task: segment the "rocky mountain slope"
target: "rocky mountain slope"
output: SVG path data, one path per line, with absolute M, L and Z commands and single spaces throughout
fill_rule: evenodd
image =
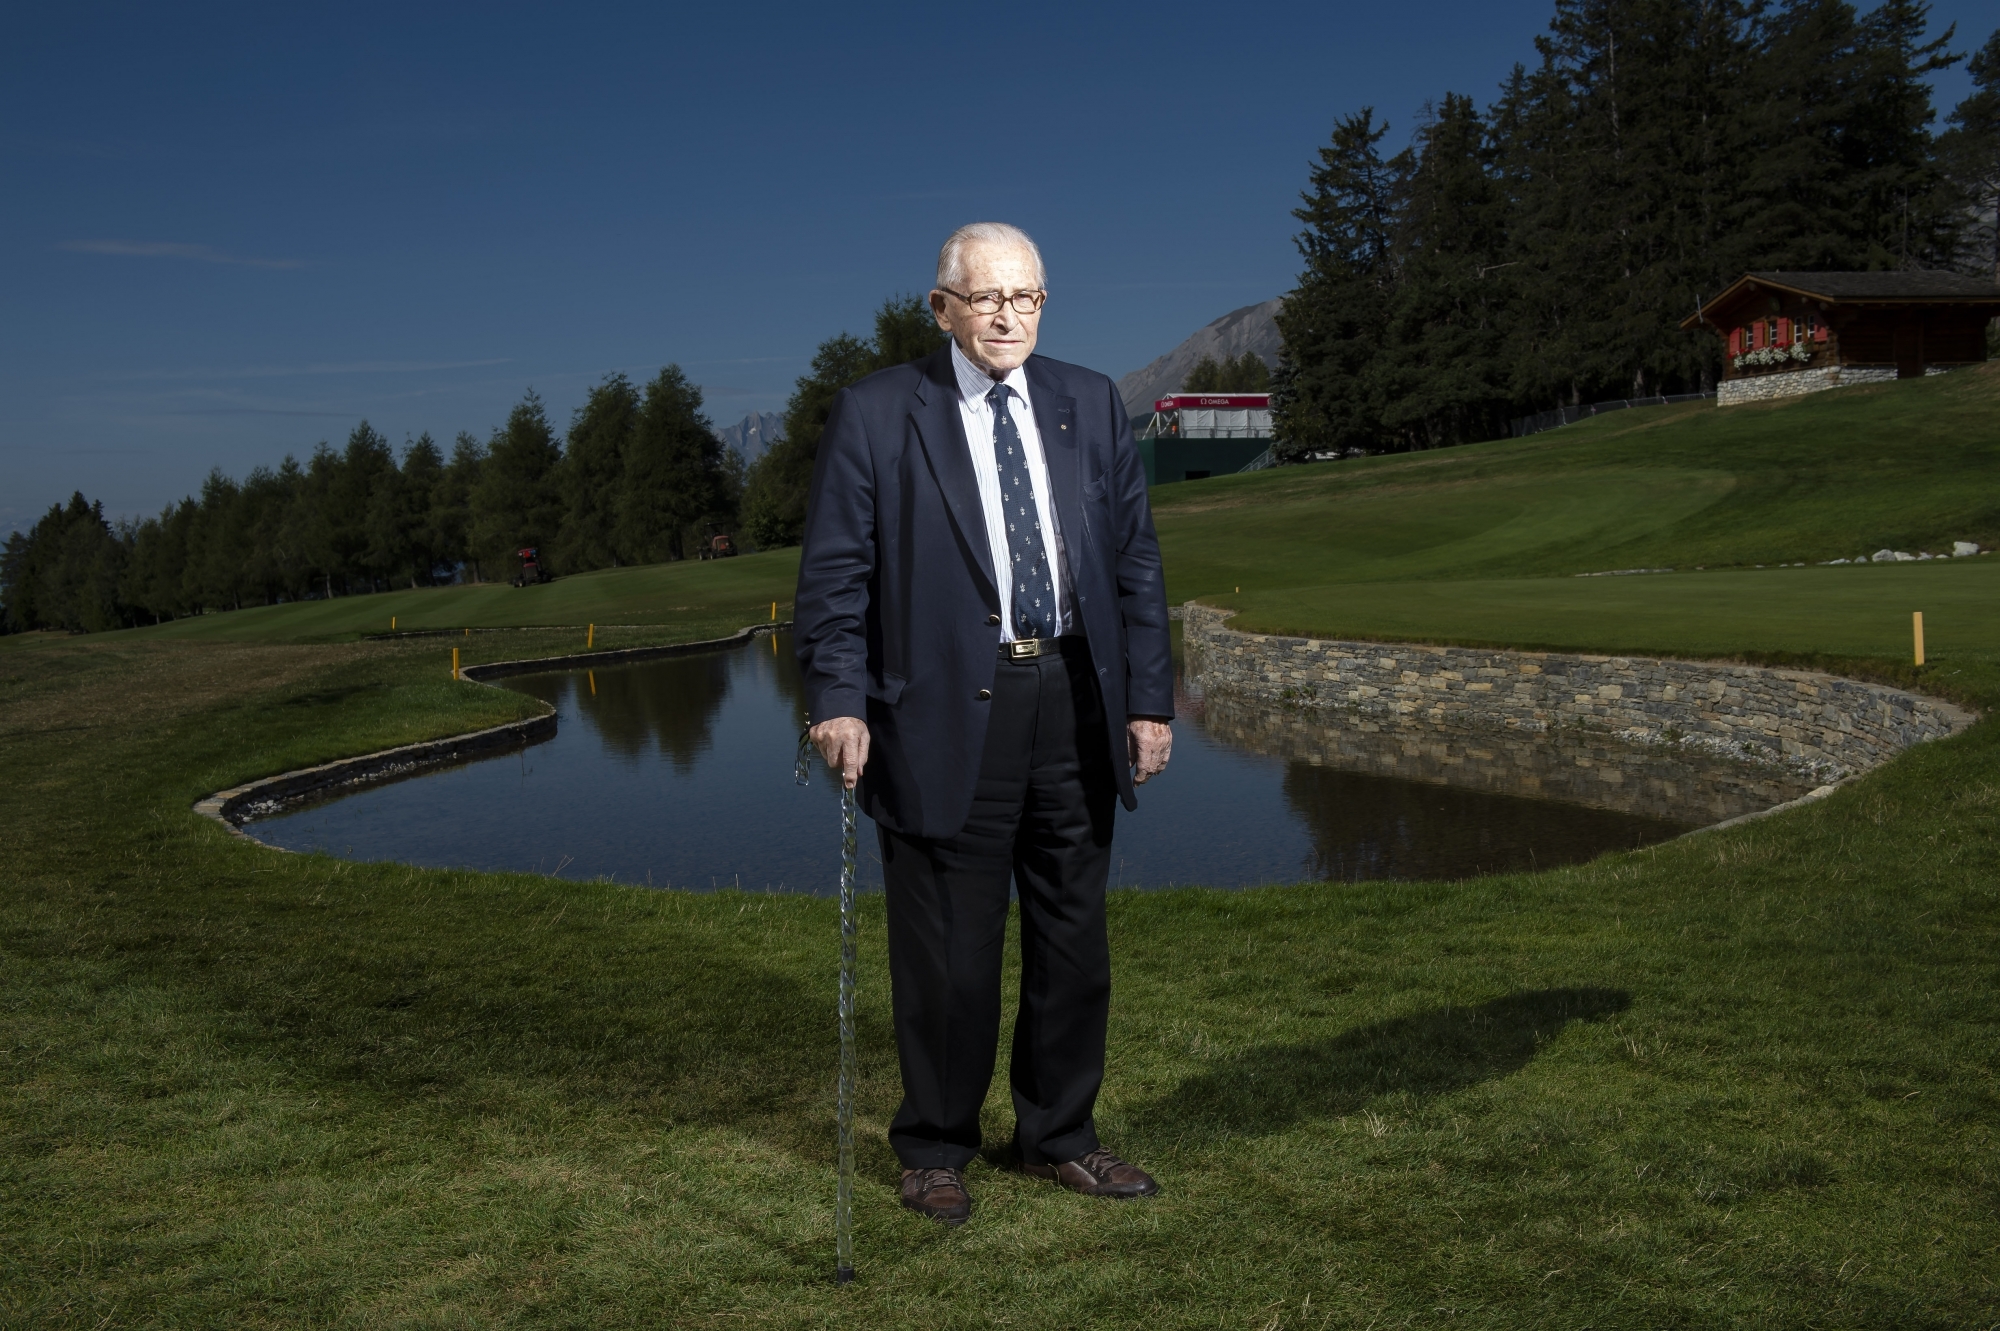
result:
M 734 425 L 716 428 L 715 433 L 727 448 L 741 456 L 746 465 L 754 461 L 772 444 L 783 437 L 783 416 L 777 413 L 758 412 L 750 414 Z
M 1204 327 L 1167 353 L 1117 381 L 1117 388 L 1129 414 L 1140 421 L 1151 414 L 1154 400 L 1181 387 L 1188 372 L 1205 356 L 1219 360 L 1250 350 L 1275 369 L 1281 340 L 1274 320 L 1282 299 L 1275 298 L 1230 312 Z

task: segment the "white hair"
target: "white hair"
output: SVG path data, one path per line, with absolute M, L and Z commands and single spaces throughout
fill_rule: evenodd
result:
M 956 289 L 965 282 L 963 257 L 965 248 L 972 243 L 988 243 L 1018 246 L 1025 249 L 1033 260 L 1037 288 L 1046 288 L 1046 271 L 1038 248 L 1024 230 L 1009 224 L 996 222 L 975 222 L 958 227 L 947 239 L 939 252 L 936 281 L 939 289 Z

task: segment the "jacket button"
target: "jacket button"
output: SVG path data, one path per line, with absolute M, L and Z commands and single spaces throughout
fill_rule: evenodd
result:
M 999 614 L 989 614 L 985 622 L 990 626 L 996 626 L 1000 624 L 1001 620 Z
M 986 701 L 992 699 L 992 692 L 988 689 L 980 689 L 976 695 L 977 699 L 981 701 Z

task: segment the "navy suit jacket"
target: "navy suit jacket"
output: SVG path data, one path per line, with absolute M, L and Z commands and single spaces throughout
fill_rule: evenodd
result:
M 872 375 L 836 395 L 818 449 L 803 541 L 793 629 L 811 723 L 844 716 L 867 720 L 872 750 L 859 791 L 862 807 L 875 821 L 906 835 L 931 838 L 954 836 L 966 822 L 983 749 L 1000 639 L 995 571 L 948 346 L 931 356 Z M 1035 355 L 1025 367 L 1074 595 L 1075 628 L 1087 636 L 1105 710 L 1113 770 L 1126 808 L 1136 808 L 1123 724 L 1129 716 L 1172 717 L 1173 701 L 1167 602 L 1142 465 L 1122 403 L 1106 375 Z

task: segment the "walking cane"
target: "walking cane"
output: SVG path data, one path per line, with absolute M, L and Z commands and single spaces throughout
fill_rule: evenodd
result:
M 857 930 L 855 914 L 855 893 L 857 844 L 855 791 L 843 785 L 841 868 L 839 886 L 840 936 L 838 999 L 838 1022 L 840 1046 L 837 1102 L 837 1185 L 835 1207 L 836 1283 L 850 1283 L 854 1278 L 852 1220 L 853 1130 L 853 1103 L 857 1072 L 855 1025 L 855 975 L 857 963 Z M 802 729 L 795 766 L 794 779 L 801 787 L 809 783 L 810 731 Z

